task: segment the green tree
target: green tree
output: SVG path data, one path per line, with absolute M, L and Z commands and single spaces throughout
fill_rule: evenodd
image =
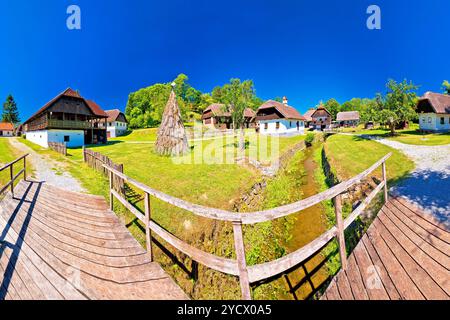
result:
M 378 105 L 380 121 L 388 125 L 392 134 L 394 136 L 396 127 L 403 122 L 413 120 L 417 115 L 414 109 L 417 101 L 416 91 L 419 87 L 408 81 L 406 79 L 399 83 L 394 80 L 390 79 L 386 85 L 387 93 L 383 96 L 378 93 L 376 100 Z
M 18 110 L 17 105 L 12 95 L 8 95 L 8 96 L 3 106 L 2 121 L 11 123 L 16 124 L 20 122 L 20 119 Z
M 450 95 L 450 82 L 448 80 L 444 80 L 442 84 L 442 87 L 444 91 L 447 95 Z
M 377 103 L 376 99 L 364 99 L 364 103 L 363 106 L 364 106 L 360 111 L 360 118 L 363 123 L 372 122 L 379 122 L 379 112 L 380 114 L 379 106 Z
M 222 89 L 224 96 L 223 98 L 226 105 L 231 113 L 232 123 L 233 121 L 233 128 L 235 129 L 240 128 L 239 150 L 242 152 L 245 150 L 245 137 L 244 124 L 245 120 L 244 113 L 245 109 L 251 104 L 255 96 L 254 84 L 252 80 L 248 80 L 241 82 L 241 80 L 236 78 L 231 79 L 229 84 L 224 85 Z
M 338 112 L 340 112 L 341 106 L 337 100 L 333 98 L 330 99 L 324 103 L 324 107 L 331 113 L 333 119 L 335 120 Z

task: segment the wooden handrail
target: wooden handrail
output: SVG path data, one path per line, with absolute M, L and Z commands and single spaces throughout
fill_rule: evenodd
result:
M 14 184 L 21 174 L 25 175 L 24 176 L 24 180 L 26 180 L 27 175 L 26 168 L 26 157 L 30 154 L 26 154 L 9 163 L 0 168 L 0 172 L 1 172 L 9 168 L 10 174 L 10 180 L 4 186 L 0 188 L 0 195 L 2 195 L 9 187 L 13 198 L 14 196 Z M 18 163 L 18 162 L 22 160 L 23 160 L 23 169 L 22 169 L 16 174 L 14 174 L 14 164 Z
M 287 205 L 272 209 L 248 213 L 239 213 L 218 209 L 208 207 L 191 203 L 187 201 L 171 196 L 151 188 L 106 165 L 103 166 L 115 175 L 145 192 L 165 202 L 185 210 L 206 218 L 224 221 L 233 222 L 239 221 L 243 224 L 253 224 L 265 222 L 293 214 L 313 206 L 323 201 L 330 200 L 339 194 L 344 192 L 356 184 L 359 183 L 375 170 L 391 156 L 391 152 L 369 168 L 360 174 L 323 192 L 303 200 Z
M 282 274 L 310 257 L 330 242 L 333 238 L 337 238 L 339 247 L 342 268 L 345 269 L 347 265 L 347 258 L 345 245 L 344 232 L 351 224 L 364 210 L 384 187 L 385 201 L 387 201 L 387 186 L 386 163 L 393 153 L 389 153 L 369 168 L 358 175 L 331 188 L 319 194 L 297 202 L 270 210 L 248 213 L 239 213 L 197 205 L 174 197 L 153 189 L 106 165 L 102 166 L 109 171 L 110 186 L 111 211 L 113 207 L 113 198 L 117 199 L 140 220 L 146 225 L 146 235 L 147 249 L 151 255 L 151 231 L 194 260 L 210 268 L 230 275 L 239 276 L 242 294 L 244 299 L 251 299 L 250 284 Z M 248 267 L 245 260 L 245 249 L 242 231 L 242 224 L 252 224 L 269 221 L 302 211 L 323 201 L 334 199 L 335 204 L 337 225 L 333 227 L 313 241 L 296 251 L 276 260 Z M 203 217 L 218 220 L 232 222 L 233 226 L 236 255 L 236 260 L 216 256 L 193 247 L 174 236 L 151 219 L 150 210 L 150 196 L 153 196 L 165 202 Z M 342 215 L 340 195 L 367 177 L 381 165 L 383 180 L 355 210 L 343 221 Z M 123 196 L 115 190 L 111 182 L 114 176 L 118 177 L 140 189 L 145 192 L 145 214 L 126 200 Z

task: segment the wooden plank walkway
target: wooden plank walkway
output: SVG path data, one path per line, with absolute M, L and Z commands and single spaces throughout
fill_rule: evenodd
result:
M 189 299 L 186 295 L 164 271 L 157 263 L 151 262 L 147 253 L 131 235 L 115 214 L 108 209 L 108 205 L 103 198 L 64 191 L 41 183 L 21 181 L 16 188 L 14 200 L 9 193 L 0 203 L 0 299 L 121 299 Z
M 332 281 L 322 297 L 323 300 L 394 300 L 405 299 L 450 300 L 450 232 L 430 215 L 425 213 L 413 205 L 400 198 L 393 198 L 381 210 L 375 220 L 349 257 L 347 270 L 341 270 Z

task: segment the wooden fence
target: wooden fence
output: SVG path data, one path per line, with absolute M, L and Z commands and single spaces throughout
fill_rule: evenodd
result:
M 112 168 L 118 172 L 123 173 L 124 168 L 123 164 L 117 164 L 113 162 L 110 158 L 100 153 L 94 151 L 90 149 L 83 148 L 83 158 L 84 162 L 88 164 L 92 168 L 102 173 L 106 176 L 108 176 L 109 172 L 106 167 Z M 125 196 L 125 187 L 124 180 L 116 175 L 112 181 L 112 188 L 120 194 Z
M 196 261 L 208 267 L 221 272 L 239 277 L 243 299 L 251 300 L 251 293 L 250 284 L 254 283 L 280 275 L 314 255 L 334 238 L 338 240 L 342 269 L 347 269 L 347 259 L 344 232 L 363 211 L 383 188 L 386 202 L 388 198 L 386 168 L 386 161 L 392 155 L 390 153 L 360 174 L 321 193 L 291 204 L 264 211 L 249 213 L 239 213 L 206 207 L 190 203 L 155 190 L 129 177 L 108 165 L 104 165 L 105 169 L 109 171 L 110 185 L 110 197 L 111 211 L 113 207 L 114 197 L 146 225 L 146 244 L 148 253 L 152 256 L 152 239 L 151 232 L 153 232 L 177 249 Z M 336 225 L 313 241 L 300 249 L 276 260 L 252 266 L 246 266 L 245 250 L 242 226 L 246 224 L 254 224 L 269 221 L 296 213 L 329 199 L 334 199 L 336 219 Z M 205 252 L 194 247 L 181 240 L 157 224 L 151 217 L 150 195 L 165 202 L 203 217 L 224 221 L 231 222 L 233 226 L 235 251 L 237 259 L 224 258 Z M 353 186 L 361 182 L 380 166 L 382 167 L 383 180 L 353 212 L 344 220 L 342 214 L 341 195 Z M 145 212 L 143 213 L 129 202 L 113 188 L 113 182 L 117 176 L 145 192 Z
M 66 143 L 62 143 L 50 142 L 48 144 L 49 148 L 65 156 L 67 156 L 67 148 Z
M 14 196 L 14 186 L 15 182 L 19 177 L 22 173 L 24 175 L 24 179 L 25 181 L 27 176 L 26 167 L 26 157 L 30 154 L 25 154 L 19 158 L 7 164 L 0 168 L 0 173 L 8 169 L 9 169 L 10 180 L 9 181 L 6 185 L 0 187 L 0 197 L 9 187 L 13 198 Z M 23 167 L 18 173 L 14 175 L 14 165 L 20 161 L 23 160 Z

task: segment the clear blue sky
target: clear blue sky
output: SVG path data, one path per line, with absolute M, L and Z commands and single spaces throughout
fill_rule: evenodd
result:
M 334 97 L 341 102 L 356 97 L 372 97 L 377 92 L 384 91 L 385 80 L 408 78 L 421 85 L 420 93 L 430 90 L 439 92 L 442 81 L 450 78 L 450 39 L 449 26 L 450 0 L 417 1 L 413 0 L 304 1 L 264 0 L 246 1 L 182 0 L 158 1 L 76 0 L 20 1 L 0 0 L 0 39 L 2 46 L 0 52 L 0 100 L 4 101 L 8 93 L 13 93 L 19 106 L 23 121 L 45 103 L 67 87 L 80 90 L 82 95 L 98 102 L 104 109 L 125 107 L 129 93 L 157 82 L 169 82 L 180 72 L 188 75 L 193 86 L 207 92 L 217 85 L 222 85 L 232 77 L 254 80 L 258 95 L 264 99 L 287 95 L 290 103 L 302 112 L 324 100 Z M 72 4 L 80 5 L 82 12 L 82 31 L 71 31 L 66 28 L 66 8 Z M 366 28 L 366 8 L 371 4 L 380 5 L 382 12 L 382 30 L 371 31 Z

